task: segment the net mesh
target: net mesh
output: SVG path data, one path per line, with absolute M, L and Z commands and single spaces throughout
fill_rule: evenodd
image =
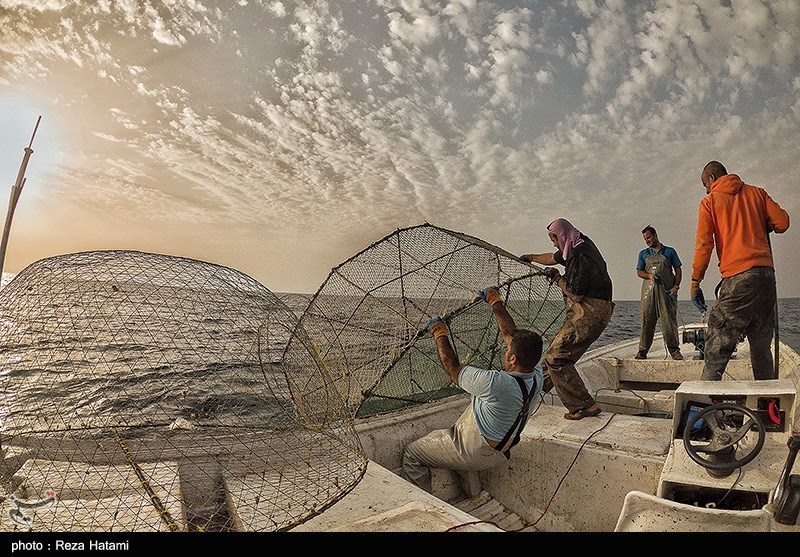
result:
M 33 263 L 0 291 L 1 481 L 4 492 L 0 506 L 0 529 L 7 531 L 279 531 L 305 521 L 346 494 L 363 475 L 367 464 L 350 416 L 311 340 L 298 323 L 298 316 L 280 298 L 254 280 L 234 270 L 194 260 L 130 251 L 99 251 L 58 256 Z
M 425 333 L 425 323 L 435 315 L 442 316 L 449 327 L 454 346 L 461 363 L 491 369 L 501 369 L 505 348 L 490 306 L 476 299 L 476 293 L 488 286 L 497 286 L 518 328 L 527 328 L 542 334 L 546 347 L 564 310 L 563 296 L 558 288 L 550 284 L 542 269 L 480 239 L 425 223 L 417 226 L 400 229 L 376 242 L 332 270 L 301 316 L 300 323 L 313 342 L 351 413 L 358 418 L 438 399 L 461 392 L 442 369 L 432 336 Z M 286 350 L 288 355 L 305 348 L 291 338 Z
M 352 419 L 392 411 L 461 393 L 444 372 L 425 324 L 434 314 L 444 317 L 461 362 L 500 370 L 504 346 L 490 307 L 475 297 L 485 286 L 496 285 L 517 325 L 539 332 L 547 346 L 564 308 L 560 291 L 549 283 L 541 269 L 479 239 L 427 224 L 395 231 L 334 268 L 315 295 L 296 308 L 251 278 L 232 269 L 190 259 L 131 251 L 95 251 L 53 257 L 31 264 L 0 291 L 0 531 L 274 531 L 291 529 L 344 497 L 363 477 L 367 462 Z

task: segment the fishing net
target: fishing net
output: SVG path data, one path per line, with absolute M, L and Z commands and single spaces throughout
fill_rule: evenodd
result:
M 130 251 L 100 251 L 58 256 L 33 263 L 0 291 L 0 449 L 0 530 L 30 531 L 278 531 L 303 522 L 345 495 L 364 475 L 366 461 L 350 415 L 297 316 L 279 297 L 241 272 L 194 260 Z
M 351 418 L 392 411 L 462 393 L 442 370 L 433 338 L 423 329 L 430 316 L 443 316 L 461 363 L 500 369 L 505 348 L 490 307 L 475 297 L 479 289 L 496 285 L 518 327 L 540 332 L 547 346 L 564 310 L 563 298 L 538 267 L 474 237 L 426 224 L 396 231 L 334 268 L 307 306 L 290 308 L 286 301 L 241 272 L 199 261 L 131 251 L 98 251 L 58 256 L 33 263 L 0 291 L 0 531 L 275 531 L 288 529 L 323 511 L 350 491 L 366 472 L 366 460 Z
M 491 285 L 497 286 L 518 328 L 528 328 L 542 335 L 546 347 L 558 326 L 564 310 L 563 295 L 544 275 L 542 269 L 480 239 L 425 223 L 417 226 L 400 229 L 373 244 L 333 269 L 311 300 L 299 322 L 313 342 L 351 413 L 357 418 L 386 412 L 462 393 L 442 369 L 433 339 L 424 326 L 432 316 L 441 315 L 446 323 L 461 363 L 491 369 L 501 369 L 505 347 L 490 306 L 475 297 L 477 292 Z M 290 355 L 306 348 L 291 338 L 286 351 Z

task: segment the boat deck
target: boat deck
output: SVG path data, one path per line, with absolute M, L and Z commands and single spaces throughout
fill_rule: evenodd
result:
M 539 405 L 523 431 L 520 442 L 513 450 L 509 466 L 479 472 L 481 492 L 474 498 L 467 497 L 457 474 L 449 470 L 437 469 L 433 470 L 432 493 L 482 520 L 487 520 L 509 531 L 612 531 L 627 494 L 632 489 L 655 493 L 671 440 L 672 420 L 603 412 L 598 416 L 576 421 L 564 420 L 565 410 L 556 397 L 552 402 Z
M 536 531 L 535 526 L 529 525 L 518 515 L 507 508 L 487 491 L 483 490 L 475 497 L 464 497 L 452 502 L 453 506 L 466 512 L 478 520 L 495 525 L 504 531 L 515 532 L 523 532 Z
M 661 333 L 657 333 L 647 359 L 636 360 L 639 339 L 632 339 L 597 348 L 589 351 L 583 356 L 576 366 L 588 389 L 603 410 L 616 413 L 669 417 L 674 407 L 674 394 L 679 385 L 686 381 L 699 380 L 702 374 L 704 361 L 699 358 L 700 353 L 692 343 L 682 343 L 680 349 L 685 359 L 680 361 L 673 360 L 667 355 Z M 725 371 L 723 381 L 740 381 L 753 379 L 748 341 L 739 343 Z M 779 376 L 792 379 L 797 386 L 798 378 L 794 371 L 800 368 L 800 356 L 785 343 L 780 343 L 778 356 Z M 680 328 L 679 335 L 682 339 L 684 331 L 693 331 L 703 328 L 702 324 L 692 324 Z

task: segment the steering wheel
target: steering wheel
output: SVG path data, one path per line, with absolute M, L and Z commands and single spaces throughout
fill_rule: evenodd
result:
M 762 421 L 752 410 L 734 403 L 717 403 L 703 409 L 688 419 L 683 435 L 684 446 L 689 457 L 695 462 L 706 468 L 710 472 L 729 473 L 753 460 L 763 447 L 766 437 L 766 430 Z M 737 458 L 737 444 L 751 429 L 755 426 L 757 433 L 757 439 L 754 445 L 743 455 Z M 698 431 L 702 434 L 710 433 L 710 440 L 706 443 L 692 444 L 692 433 Z M 694 427 L 700 420 L 704 420 L 699 429 Z M 709 458 L 701 457 L 699 453 L 709 453 Z M 707 440 L 709 435 L 703 435 Z

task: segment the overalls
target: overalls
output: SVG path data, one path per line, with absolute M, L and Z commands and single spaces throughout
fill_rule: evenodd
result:
M 669 294 L 674 285 L 675 278 L 671 262 L 664 254 L 665 249 L 663 245 L 658 253 L 654 254 L 649 251 L 645 261 L 644 272 L 660 276 L 660 285 L 648 279 L 643 280 L 640 305 L 641 317 L 641 333 L 639 347 L 639 356 L 646 356 L 653 342 L 656 323 L 660 319 L 662 334 L 670 355 L 674 354 L 680 349 L 677 330 L 677 302 L 671 299 Z

